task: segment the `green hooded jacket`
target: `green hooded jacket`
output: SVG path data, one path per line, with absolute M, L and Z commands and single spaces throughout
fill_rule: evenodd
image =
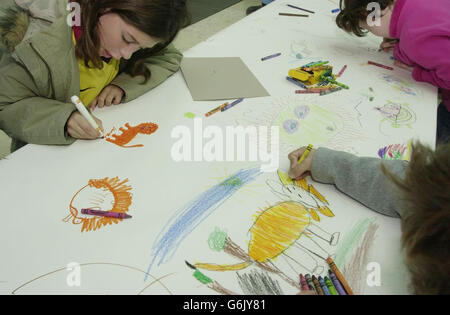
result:
M 68 135 L 65 126 L 72 112 L 76 110 L 70 99 L 74 95 L 79 95 L 80 89 L 79 72 L 72 35 L 72 28 L 67 22 L 68 11 L 67 6 L 69 0 L 1 0 L 0 10 L 0 128 L 12 138 L 11 152 L 27 143 L 40 144 L 67 145 L 77 140 Z M 183 55 L 173 45 L 169 45 L 164 51 L 147 59 L 146 64 L 151 73 L 151 77 L 144 85 L 142 76 L 133 77 L 120 72 L 111 83 L 122 88 L 126 92 L 121 102 L 128 102 L 144 94 L 161 83 L 178 70 Z M 126 60 L 121 60 L 120 67 L 121 71 L 126 65 Z

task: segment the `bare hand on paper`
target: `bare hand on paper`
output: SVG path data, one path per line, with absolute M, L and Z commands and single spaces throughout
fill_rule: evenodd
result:
M 316 150 L 313 148 L 306 158 L 298 166 L 297 162 L 305 151 L 307 147 L 305 146 L 291 152 L 288 156 L 290 163 L 290 168 L 288 174 L 293 179 L 301 179 L 309 175 L 310 175 L 313 157 Z
M 381 44 L 380 45 L 380 50 L 383 50 L 384 52 L 388 52 L 392 50 L 398 42 L 398 39 L 384 38 Z
M 403 63 L 403 62 L 396 60 L 395 59 L 394 65 L 401 68 L 411 72 L 413 72 L 414 68 L 414 67 L 408 65 Z
M 99 138 L 101 136 L 97 130 L 91 126 L 87 120 L 77 111 L 74 111 L 69 118 L 66 124 L 67 131 L 70 136 L 77 139 L 83 139 L 90 140 Z M 100 128 L 103 130 L 102 121 L 96 118 L 97 117 L 92 116 Z
M 101 108 L 105 106 L 111 106 L 112 104 L 116 105 L 120 104 L 121 101 L 124 95 L 124 91 L 119 87 L 115 85 L 107 85 L 102 91 L 91 103 L 89 107 L 93 111 L 97 105 L 100 109 Z

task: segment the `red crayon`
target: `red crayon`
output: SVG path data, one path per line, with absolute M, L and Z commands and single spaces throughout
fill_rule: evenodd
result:
M 340 77 L 346 69 L 347 67 L 347 65 L 344 65 L 344 66 L 340 71 L 337 76 L 338 77 Z
M 81 209 L 81 213 L 84 214 L 89 215 L 93 215 L 105 217 L 109 217 L 113 218 L 124 219 L 131 218 L 132 216 L 125 213 L 116 212 L 110 211 L 106 211 L 90 209 Z
M 300 283 L 302 291 L 305 290 L 310 290 L 310 288 L 307 282 L 305 277 L 301 274 L 299 275 L 300 281 Z
M 372 61 L 368 61 L 368 64 L 374 65 L 388 70 L 393 70 L 393 68 L 388 66 L 383 65 Z

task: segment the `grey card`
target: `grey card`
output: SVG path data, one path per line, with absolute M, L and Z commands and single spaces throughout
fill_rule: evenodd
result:
M 181 63 L 181 69 L 189 90 L 194 101 L 217 100 L 269 96 L 269 94 L 254 75 L 239 57 L 224 57 L 222 58 L 184 58 Z

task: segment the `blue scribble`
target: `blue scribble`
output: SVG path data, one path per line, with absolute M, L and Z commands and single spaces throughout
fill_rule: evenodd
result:
M 158 266 L 169 261 L 175 253 L 178 248 L 190 233 L 203 221 L 216 210 L 237 191 L 245 185 L 253 180 L 262 173 L 259 167 L 256 168 L 240 170 L 225 180 L 205 192 L 177 212 L 168 222 L 158 236 L 152 248 L 151 254 L 152 258 L 145 277 L 144 281 L 146 281 L 152 267 L 156 261 Z

